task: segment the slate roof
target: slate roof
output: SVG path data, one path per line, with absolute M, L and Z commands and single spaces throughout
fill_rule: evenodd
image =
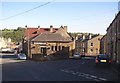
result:
M 30 27 L 26 29 L 24 33 L 24 37 L 26 37 L 26 39 L 29 39 L 38 35 L 39 34 L 49 32 L 50 28 L 32 28 Z M 56 32 L 58 29 L 59 28 L 53 28 L 53 32 L 52 33 Z
M 56 33 L 43 33 L 39 35 L 31 40 L 32 41 L 40 41 L 38 42 L 42 41 L 47 42 L 51 41 L 60 42 L 68 42 L 72 41 L 72 38 L 70 37 L 65 37 L 60 34 Z

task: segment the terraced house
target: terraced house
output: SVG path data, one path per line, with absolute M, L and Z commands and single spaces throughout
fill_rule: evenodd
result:
M 120 10 L 117 15 L 116 15 L 114 19 L 107 29 L 106 38 L 107 36 L 107 45 L 106 43 L 107 47 L 106 50 L 107 54 L 109 54 L 113 61 L 114 62 L 120 65 Z
M 75 44 L 76 48 L 75 48 L 79 53 L 80 51 L 81 55 L 86 56 L 95 56 L 100 53 L 100 41 L 103 36 L 99 34 L 93 35 L 90 33 L 87 35 L 82 34 L 82 37 L 77 40 L 76 41 L 76 46 Z
M 107 35 L 106 34 L 101 38 L 100 43 L 100 53 L 102 54 L 106 54 L 107 44 Z
M 63 58 L 70 58 L 68 57 L 72 56 L 73 51 L 75 47 L 74 44 L 75 46 L 74 40 L 67 32 L 67 26 L 63 26 L 65 27 L 61 26 L 60 28 L 53 28 L 53 26 L 50 26 L 50 28 L 41 28 L 40 26 L 37 28 L 32 28 L 28 27 L 30 28 L 27 27 L 24 34 L 23 43 L 23 49 L 24 53 L 26 53 L 27 54 L 29 58 L 38 58 L 50 56 L 57 57 L 55 56 Z

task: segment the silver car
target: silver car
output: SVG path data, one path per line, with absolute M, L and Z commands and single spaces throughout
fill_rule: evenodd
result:
M 25 60 L 27 59 L 26 55 L 23 53 L 19 53 L 17 56 L 18 59 Z
M 73 58 L 77 59 L 81 59 L 81 56 L 79 52 L 77 52 L 73 54 Z

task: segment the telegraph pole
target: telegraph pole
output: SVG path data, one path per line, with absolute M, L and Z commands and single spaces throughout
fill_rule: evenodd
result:
M 28 57 L 32 58 L 30 57 L 29 48 L 29 28 L 28 30 L 27 25 L 25 26 L 27 29 L 27 43 L 28 41 L 27 48 L 28 48 L 27 50 L 28 54 L 27 52 Z

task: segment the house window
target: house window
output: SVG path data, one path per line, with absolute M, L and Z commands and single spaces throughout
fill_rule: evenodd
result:
M 82 52 L 84 52 L 84 49 L 82 49 Z
M 91 46 L 93 46 L 93 43 L 91 43 Z
M 91 52 L 93 52 L 93 49 L 90 49 Z
M 99 41 L 102 39 L 98 38 Z
M 61 50 L 61 46 L 59 46 L 59 52 Z
M 96 52 L 98 55 L 98 49 L 96 47 Z
M 55 51 L 57 51 L 57 46 L 55 46 Z
M 32 41 L 32 44 L 34 44 L 34 41 Z
M 64 50 L 64 46 L 62 46 L 62 50 Z
M 52 45 L 51 50 L 54 51 L 54 46 L 53 47 Z
M 45 47 L 41 47 L 41 53 L 46 54 L 47 49 Z

